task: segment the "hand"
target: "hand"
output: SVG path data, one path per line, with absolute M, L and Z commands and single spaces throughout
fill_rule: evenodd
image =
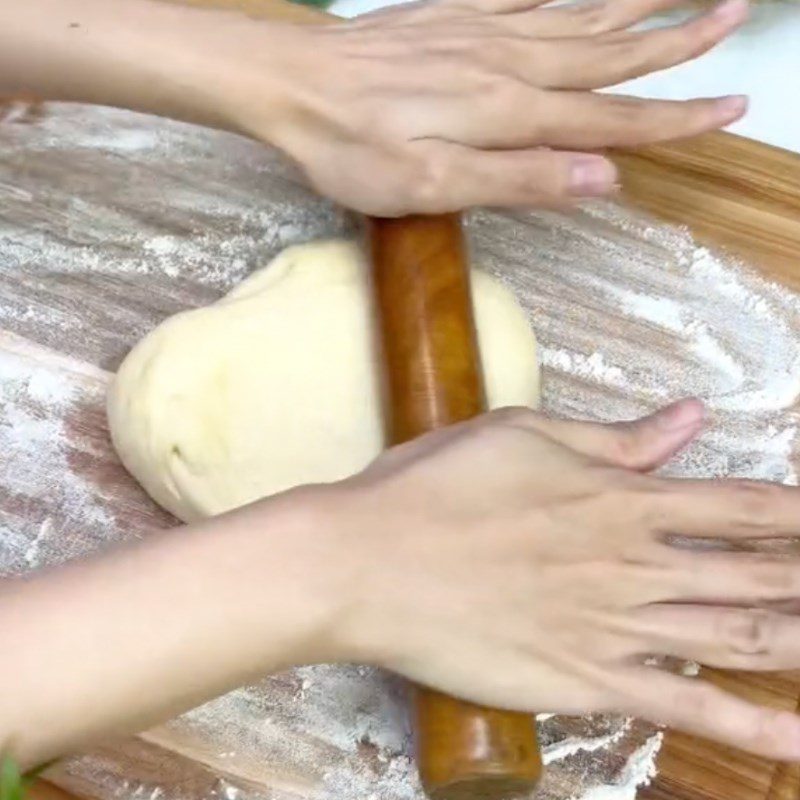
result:
M 348 548 L 363 566 L 350 613 L 339 633 L 346 657 L 379 664 L 418 682 L 482 704 L 522 710 L 573 713 L 618 711 L 670 725 L 769 757 L 800 760 L 800 717 L 750 704 L 703 682 L 669 674 L 643 664 L 649 655 L 668 655 L 722 668 L 769 670 L 800 668 L 800 618 L 766 610 L 770 603 L 800 595 L 800 561 L 773 556 L 679 549 L 664 541 L 666 534 L 731 540 L 800 534 L 800 489 L 765 484 L 661 479 L 644 473 L 668 459 L 702 427 L 702 405 L 688 400 L 640 422 L 609 426 L 553 420 L 526 410 L 503 410 L 389 451 L 361 475 L 334 488 L 333 498 L 353 540 Z
M 434 0 L 384 11 L 339 25 L 268 27 L 255 24 L 238 35 L 233 63 L 236 90 L 225 101 L 237 129 L 279 146 L 301 165 L 314 187 L 354 210 L 390 217 L 410 212 L 445 212 L 477 205 L 516 206 L 558 205 L 614 192 L 618 178 L 614 166 L 601 156 L 585 152 L 611 146 L 629 147 L 689 136 L 725 126 L 744 115 L 746 104 L 744 97 L 678 102 L 651 101 L 594 93 L 598 89 L 693 59 L 714 46 L 743 22 L 747 14 L 746 0 L 729 0 L 710 13 L 679 26 L 647 32 L 630 31 L 631 27 L 677 0 L 609 0 L 552 8 L 534 0 Z M 284 101 L 253 102 L 265 94 L 268 75 L 282 76 Z M 288 109 L 276 119 L 276 103 Z
M 619 97 L 592 91 L 698 57 L 738 27 L 748 14 L 746 0 L 727 0 L 714 11 L 677 27 L 641 32 L 630 28 L 681 0 L 598 0 L 553 8 L 535 0 L 436 0 L 395 8 L 340 24 L 287 24 L 283 19 L 314 14 L 280 0 L 260 0 L 258 6 L 269 19 L 257 21 L 232 12 L 142 0 L 30 0 L 23 4 L 0 4 L 0 94 L 117 106 L 238 131 L 278 147 L 297 162 L 315 188 L 350 208 L 375 215 L 394 216 L 412 212 L 445 212 L 477 205 L 556 206 L 613 192 L 619 179 L 613 163 L 591 151 L 610 146 L 633 146 L 694 135 L 730 124 L 746 112 L 746 98 L 665 102 Z

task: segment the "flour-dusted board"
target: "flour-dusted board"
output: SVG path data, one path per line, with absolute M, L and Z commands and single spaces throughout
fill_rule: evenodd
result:
M 0 127 L 0 528 L 0 569 L 10 575 L 66 560 L 176 522 L 150 502 L 121 468 L 108 443 L 103 397 L 110 375 L 133 343 L 166 316 L 213 300 L 287 244 L 354 231 L 355 221 L 311 195 L 276 155 L 241 138 L 111 110 L 56 106 Z M 683 475 L 743 475 L 795 482 L 796 399 L 800 391 L 800 297 L 697 244 L 685 230 L 670 228 L 617 206 L 599 204 L 573 215 L 481 212 L 468 218 L 473 259 L 505 280 L 523 301 L 542 342 L 547 410 L 581 417 L 609 419 L 632 416 L 687 393 L 702 395 L 712 410 L 711 430 L 673 469 Z M 154 731 L 105 746 L 58 769 L 52 779 L 81 795 L 100 798 L 237 798 L 361 800 L 416 800 L 420 794 L 410 755 L 402 683 L 363 667 L 313 667 L 274 677 L 231 694 Z M 650 725 L 621 718 L 541 719 L 547 774 L 541 797 L 625 800 L 652 778 L 663 736 Z M 797 797 L 797 780 L 767 764 L 676 736 L 662 750 L 662 774 L 649 790 L 662 797 L 790 800 Z M 733 678 L 741 690 L 784 706 L 797 704 L 798 686 L 791 678 Z M 629 165 L 636 175 L 659 171 L 659 160 Z M 775 216 L 785 220 L 787 202 L 775 203 Z

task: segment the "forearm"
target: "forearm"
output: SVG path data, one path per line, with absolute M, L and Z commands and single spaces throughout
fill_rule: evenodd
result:
M 24 4 L 2 3 L 0 9 L 0 95 L 25 95 L 47 100 L 72 101 L 121 107 L 222 128 L 234 127 L 225 99 L 235 92 L 230 68 L 244 39 L 252 39 L 253 25 L 266 35 L 269 23 L 257 23 L 232 10 L 210 8 L 218 3 L 199 3 L 207 9 L 150 0 L 28 0 Z M 285 102 L 280 75 L 265 74 L 261 88 L 264 105 L 278 113 Z M 274 9 L 275 19 L 287 16 L 283 0 L 269 0 L 261 5 L 265 13 Z M 265 50 L 269 51 L 269 41 L 262 41 Z
M 0 662 L 0 739 L 27 767 L 71 751 L 105 734 L 141 730 L 248 681 L 293 664 L 336 659 L 337 650 L 331 634 L 338 611 L 347 601 L 349 580 L 342 563 L 349 548 L 342 547 L 329 517 L 318 511 L 305 490 L 201 524 L 154 536 L 145 542 L 28 580 L 8 582 L 0 592 L 0 627 L 4 657 Z

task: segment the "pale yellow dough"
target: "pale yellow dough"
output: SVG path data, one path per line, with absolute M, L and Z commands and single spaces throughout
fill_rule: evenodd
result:
M 125 359 L 110 389 L 108 410 L 112 439 L 122 462 L 159 504 L 186 521 L 217 514 L 300 484 L 337 481 L 362 469 L 384 448 L 363 256 L 356 244 L 339 240 L 316 242 L 286 249 L 268 267 L 253 274 L 217 303 L 171 317 L 142 340 Z M 538 404 L 539 380 L 535 339 L 523 310 L 507 287 L 479 270 L 472 275 L 477 325 L 490 407 Z

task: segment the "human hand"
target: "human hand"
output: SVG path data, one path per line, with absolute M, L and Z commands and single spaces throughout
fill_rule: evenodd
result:
M 344 656 L 381 665 L 422 684 L 492 707 L 565 713 L 622 711 L 770 757 L 800 760 L 800 718 L 737 699 L 706 682 L 673 675 L 644 664 L 649 655 L 668 655 L 722 668 L 769 670 L 800 668 L 800 619 L 768 609 L 770 603 L 800 595 L 800 561 L 745 552 L 691 551 L 669 545 L 668 534 L 731 540 L 800 534 L 800 489 L 751 482 L 671 480 L 644 474 L 669 458 L 702 427 L 702 405 L 688 400 L 642 421 L 612 426 L 554 420 L 526 410 L 505 410 L 435 433 L 387 452 L 362 474 L 332 489 L 333 515 L 346 522 L 351 559 L 361 566 L 348 589 L 356 595 L 337 633 Z
M 314 188 L 353 209 L 379 216 L 452 211 L 476 205 L 555 206 L 614 192 L 618 178 L 613 163 L 591 151 L 610 146 L 630 147 L 693 135 L 727 125 L 745 113 L 745 97 L 669 102 L 618 97 L 593 91 L 700 56 L 738 27 L 747 16 L 747 0 L 728 0 L 711 12 L 677 27 L 641 32 L 630 28 L 679 0 L 603 0 L 553 7 L 536 0 L 430 0 L 335 24 L 288 24 L 287 17 L 307 19 L 315 13 L 280 0 L 258 0 L 263 20 L 248 19 L 230 9 L 214 10 L 140 0 L 31 0 L 24 4 L 0 4 L 0 95 L 112 105 L 238 131 L 278 147 L 299 164 Z
M 316 189 L 354 209 L 382 217 L 414 212 L 445 212 L 477 205 L 516 206 L 558 206 L 583 198 L 613 193 L 619 177 L 610 161 L 589 151 L 611 146 L 630 147 L 694 135 L 727 125 L 743 115 L 747 102 L 741 97 L 683 102 L 654 101 L 599 94 L 595 90 L 693 59 L 711 48 L 740 25 L 747 16 L 747 0 L 729 0 L 711 12 L 682 25 L 642 33 L 629 29 L 677 0 L 606 0 L 554 8 L 533 0 L 437 0 L 389 9 L 343 24 L 271 27 L 254 24 L 236 36 L 235 89 L 224 99 L 235 128 L 280 147 L 300 165 Z M 270 103 L 254 100 L 268 95 Z

